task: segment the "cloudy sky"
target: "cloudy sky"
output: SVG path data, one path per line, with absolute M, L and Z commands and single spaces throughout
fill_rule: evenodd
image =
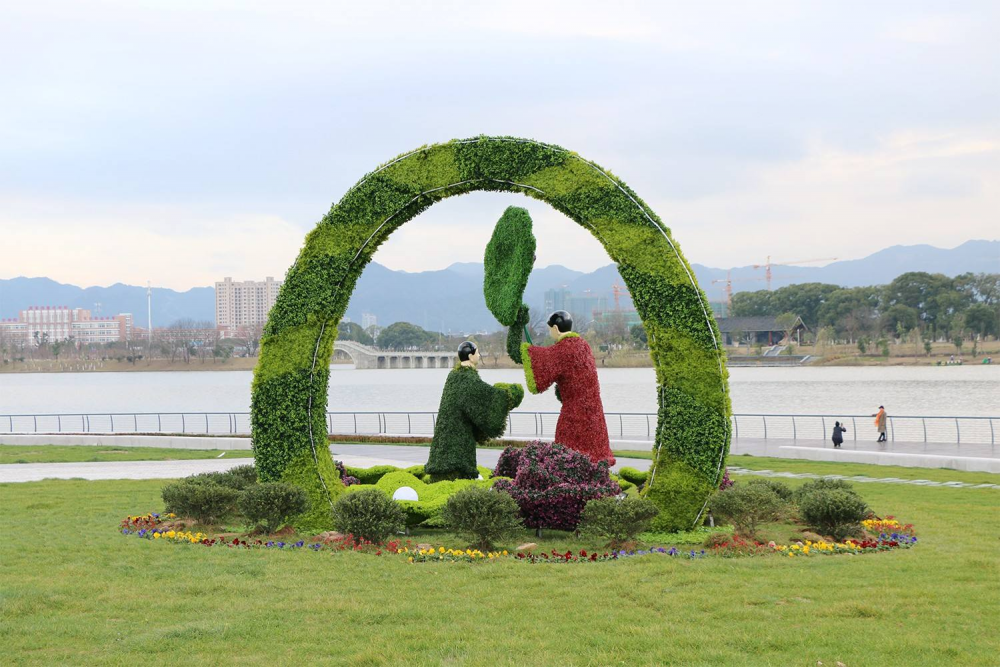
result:
M 43 276 L 84 286 L 124 282 L 186 289 L 229 276 L 242 279 L 284 275 L 309 229 L 357 179 L 383 161 L 419 145 L 481 134 L 519 135 L 562 145 L 616 172 L 666 220 L 690 261 L 718 267 L 825 257 L 856 258 L 890 245 L 926 243 L 950 248 L 972 238 L 997 238 L 1000 227 L 1000 39 L 1000 2 L 588 2 L 315 2 L 180 1 L 34 2 L 6 3 L 0 32 L 0 277 Z M 587 271 L 609 262 L 601 247 L 574 223 L 539 203 L 515 195 L 477 194 L 442 202 L 397 232 L 374 258 L 392 268 L 416 271 L 480 260 L 493 223 L 511 202 L 531 209 L 539 239 L 538 266 L 556 263 Z

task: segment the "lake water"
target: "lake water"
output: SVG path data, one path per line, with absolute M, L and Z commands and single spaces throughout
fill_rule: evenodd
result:
M 872 414 L 881 403 L 894 415 L 943 415 L 1000 416 L 1000 366 L 969 365 L 958 367 L 868 367 L 730 368 L 730 389 L 735 413 L 836 414 Z M 251 372 L 168 372 L 0 374 L 0 414 L 123 412 L 244 412 L 249 411 Z M 334 365 L 331 374 L 329 411 L 436 411 L 447 370 L 360 370 Z M 656 412 L 655 378 L 652 368 L 599 370 L 606 412 Z M 519 411 L 558 411 L 559 405 L 551 391 L 540 396 L 527 395 Z M 488 382 L 524 382 L 520 370 L 482 370 L 481 375 Z

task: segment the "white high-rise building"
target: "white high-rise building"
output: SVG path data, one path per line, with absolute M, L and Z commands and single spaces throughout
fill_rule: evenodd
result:
M 223 281 L 215 283 L 216 295 L 216 326 L 231 332 L 241 328 L 262 325 L 266 322 L 270 309 L 274 306 L 282 281 L 275 281 L 273 277 L 268 277 L 263 281 L 252 281 L 234 282 L 231 277 L 226 277 Z
M 377 326 L 377 319 L 376 315 L 369 313 L 363 313 L 361 325 L 363 329 L 367 330 L 370 326 Z

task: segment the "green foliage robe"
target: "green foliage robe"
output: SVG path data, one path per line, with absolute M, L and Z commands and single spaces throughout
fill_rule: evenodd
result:
M 518 406 L 523 398 L 523 389 L 520 385 L 500 383 L 492 386 L 482 380 L 475 368 L 459 366 L 450 372 L 445 384 L 439 409 L 428 461 L 424 471 L 437 477 L 476 479 L 479 475 L 476 465 L 476 444 L 503 434 L 506 427 L 506 421 L 509 411 Z

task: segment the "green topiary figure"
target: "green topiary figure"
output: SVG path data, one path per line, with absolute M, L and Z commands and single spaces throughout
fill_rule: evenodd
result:
M 476 444 L 504 434 L 508 412 L 520 404 L 524 394 L 521 385 L 500 383 L 492 386 L 482 380 L 476 369 L 480 356 L 473 342 L 465 341 L 459 348 L 460 364 L 450 372 L 443 391 L 428 461 L 424 469 L 434 481 L 446 479 L 475 479 L 480 475 L 476 463 Z

